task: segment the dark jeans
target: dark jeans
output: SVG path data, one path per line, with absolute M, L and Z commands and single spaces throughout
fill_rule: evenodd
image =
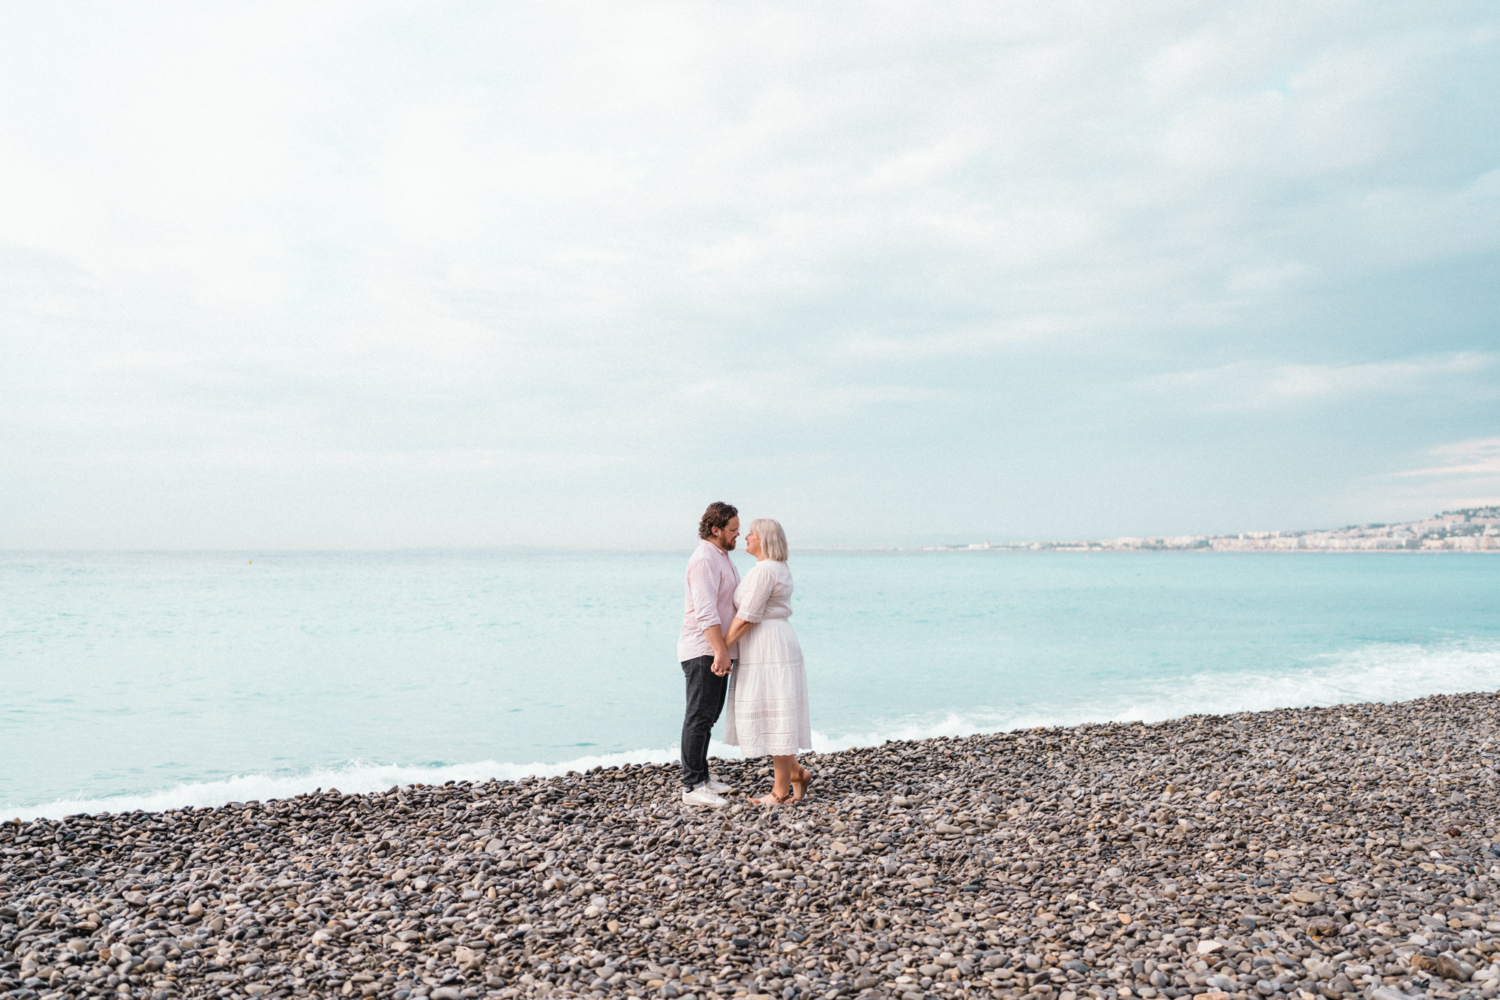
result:
M 714 659 L 711 654 L 681 662 L 686 683 L 686 710 L 681 736 L 681 755 L 684 787 L 689 791 L 708 781 L 710 775 L 707 759 L 711 730 L 723 710 L 729 677 L 715 675 L 711 669 Z

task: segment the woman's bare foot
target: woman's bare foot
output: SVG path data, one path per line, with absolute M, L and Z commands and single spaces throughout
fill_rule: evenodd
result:
M 799 765 L 799 774 L 790 780 L 792 793 L 790 801 L 794 804 L 802 801 L 805 796 L 807 786 L 817 777 L 813 771 Z

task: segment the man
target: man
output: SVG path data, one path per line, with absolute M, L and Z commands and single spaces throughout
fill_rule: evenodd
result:
M 725 636 L 734 618 L 734 593 L 740 577 L 728 555 L 735 547 L 741 524 L 735 506 L 715 501 L 704 512 L 699 525 L 700 543 L 687 565 L 684 624 L 677 647 L 686 682 L 686 709 L 681 738 L 684 803 L 718 808 L 727 804 L 721 793 L 733 790 L 708 771 L 707 754 L 711 731 L 724 706 L 729 675 L 735 664 L 736 652 L 725 643 Z

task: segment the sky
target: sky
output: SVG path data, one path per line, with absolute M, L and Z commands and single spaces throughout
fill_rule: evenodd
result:
M 707 501 L 782 520 L 793 547 L 1112 537 L 1343 526 L 1500 501 L 1500 8 L 1488 3 L 866 3 L 93 3 L 62 2 L 0 8 L 0 549 L 687 547 Z

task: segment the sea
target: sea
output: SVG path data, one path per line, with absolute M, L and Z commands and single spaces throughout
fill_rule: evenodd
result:
M 674 649 L 682 620 L 684 552 L 663 553 L 504 551 L 384 552 L 0 553 L 0 818 L 225 804 L 289 796 L 319 788 L 356 792 L 407 784 L 556 774 L 603 765 L 676 760 L 684 682 Z M 1453 553 L 1150 553 L 794 551 L 795 624 L 806 656 L 816 752 L 942 735 L 1371 701 L 1500 689 L 1500 556 Z

